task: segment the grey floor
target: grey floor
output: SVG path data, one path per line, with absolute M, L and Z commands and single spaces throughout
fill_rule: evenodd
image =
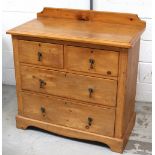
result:
M 111 152 L 109 148 L 104 146 L 74 140 L 62 137 L 57 136 L 47 132 L 34 128 L 28 128 L 27 130 L 17 129 L 15 123 L 15 116 L 17 113 L 17 102 L 15 92 L 15 87 L 11 86 L 3 85 L 3 92 L 2 90 L 3 95 L 2 99 L 3 103 L 2 107 L 3 113 L 2 111 L 3 120 L 2 124 L 3 128 L 2 127 L 3 135 L 3 155 L 117 155 L 118 153 Z M 151 114 L 152 110 L 151 103 L 143 103 L 137 102 L 136 105 L 137 117 L 135 126 L 129 141 L 124 152 L 124 155 L 151 155 L 152 146 L 151 141 L 152 141 L 151 137 L 152 131 L 151 132 L 152 124 L 152 116 Z

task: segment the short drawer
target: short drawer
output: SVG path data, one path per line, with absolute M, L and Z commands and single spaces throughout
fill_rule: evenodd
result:
M 118 64 L 119 52 L 110 51 L 94 49 L 78 47 L 70 46 L 65 46 L 65 68 L 72 70 L 86 72 L 99 74 L 109 76 L 117 76 L 118 74 Z
M 45 66 L 57 68 L 63 68 L 63 45 L 54 44 L 46 43 L 37 42 L 29 41 L 19 40 L 19 60 L 20 62 L 32 64 Z
M 113 80 L 106 79 L 93 77 L 74 74 L 50 70 L 41 69 L 32 67 L 22 66 L 21 69 L 21 75 L 22 89 L 45 93 L 75 99 L 84 101 L 89 102 L 102 104 L 103 105 L 114 106 L 117 104 L 116 103 L 117 81 Z
M 22 93 L 23 111 L 23 115 L 30 118 L 50 123 L 69 127 L 77 129 L 94 133 L 102 135 L 111 136 L 113 136 L 114 130 L 115 110 L 116 109 L 104 108 L 90 105 L 86 105 L 81 103 L 73 102 L 67 100 L 63 100 L 59 98 L 41 95 L 39 95 L 31 93 Z

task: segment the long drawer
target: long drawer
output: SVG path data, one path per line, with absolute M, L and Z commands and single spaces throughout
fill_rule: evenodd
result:
M 32 67 L 28 67 L 23 65 L 22 67 L 21 65 L 21 77 L 22 89 L 27 90 L 55 95 L 84 101 L 89 102 L 102 104 L 103 105 L 114 106 L 117 104 L 116 103 L 117 81 L 113 80 L 106 79 L 93 77 L 74 74 L 50 70 L 48 70 Z
M 80 71 L 84 72 L 93 73 L 99 74 L 107 76 L 117 76 L 118 74 L 118 64 L 119 52 L 110 51 L 94 49 L 79 47 L 69 46 L 65 46 L 64 50 L 65 62 L 65 68 L 69 69 L 70 70 Z
M 37 42 L 31 41 L 19 40 L 19 61 L 25 63 L 33 64 L 38 65 L 51 67 L 56 68 L 63 68 L 63 45 L 54 44 L 46 43 Z
M 115 109 L 102 108 L 100 107 L 82 104 L 83 103 L 72 102 L 68 100 L 64 100 L 60 99 L 60 98 L 47 96 L 34 94 L 32 93 L 22 93 L 23 113 L 24 116 L 27 117 L 38 120 L 51 123 L 69 127 L 77 129 L 94 133 L 102 135 L 111 136 L 113 136 L 114 130 L 115 113 Z

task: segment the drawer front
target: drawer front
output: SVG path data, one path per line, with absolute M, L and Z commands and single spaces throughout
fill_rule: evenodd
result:
M 19 40 L 19 60 L 20 62 L 32 64 L 46 66 L 57 68 L 63 68 L 63 45 L 52 44 L 48 43 L 42 43 L 38 42 L 28 41 Z
M 51 94 L 65 97 L 89 102 L 103 104 L 101 105 L 115 106 L 116 102 L 117 81 L 99 78 L 91 77 L 80 75 L 62 72 L 47 70 L 30 67 L 23 66 L 22 65 L 21 70 L 22 89 Z
M 60 99 L 58 98 L 40 95 L 27 93 L 22 93 L 23 108 L 23 112 L 24 116 L 35 119 L 51 123 L 69 127 L 94 133 L 101 134 L 99 135 L 113 136 L 114 130 L 115 110 L 113 109 L 109 109 L 83 104 Z
M 70 70 L 81 71 L 86 72 L 95 73 L 108 76 L 117 76 L 118 74 L 118 61 L 119 53 L 117 52 L 101 50 L 85 48 L 70 46 L 65 46 L 65 67 Z

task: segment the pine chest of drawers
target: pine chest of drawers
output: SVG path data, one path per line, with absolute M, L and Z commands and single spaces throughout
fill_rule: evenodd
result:
M 12 35 L 13 43 L 16 80 L 16 85 L 18 101 L 18 113 L 16 120 L 17 127 L 24 129 L 29 126 L 33 126 L 41 128 L 63 136 L 102 142 L 108 145 L 113 151 L 122 152 L 126 144 L 135 122 L 135 114 L 134 109 L 136 89 L 137 69 L 139 52 L 140 36 L 144 30 L 145 26 L 145 22 L 140 20 L 135 14 L 129 14 L 78 10 L 45 8 L 42 12 L 37 14 L 37 18 L 22 25 L 8 31 L 7 33 Z

